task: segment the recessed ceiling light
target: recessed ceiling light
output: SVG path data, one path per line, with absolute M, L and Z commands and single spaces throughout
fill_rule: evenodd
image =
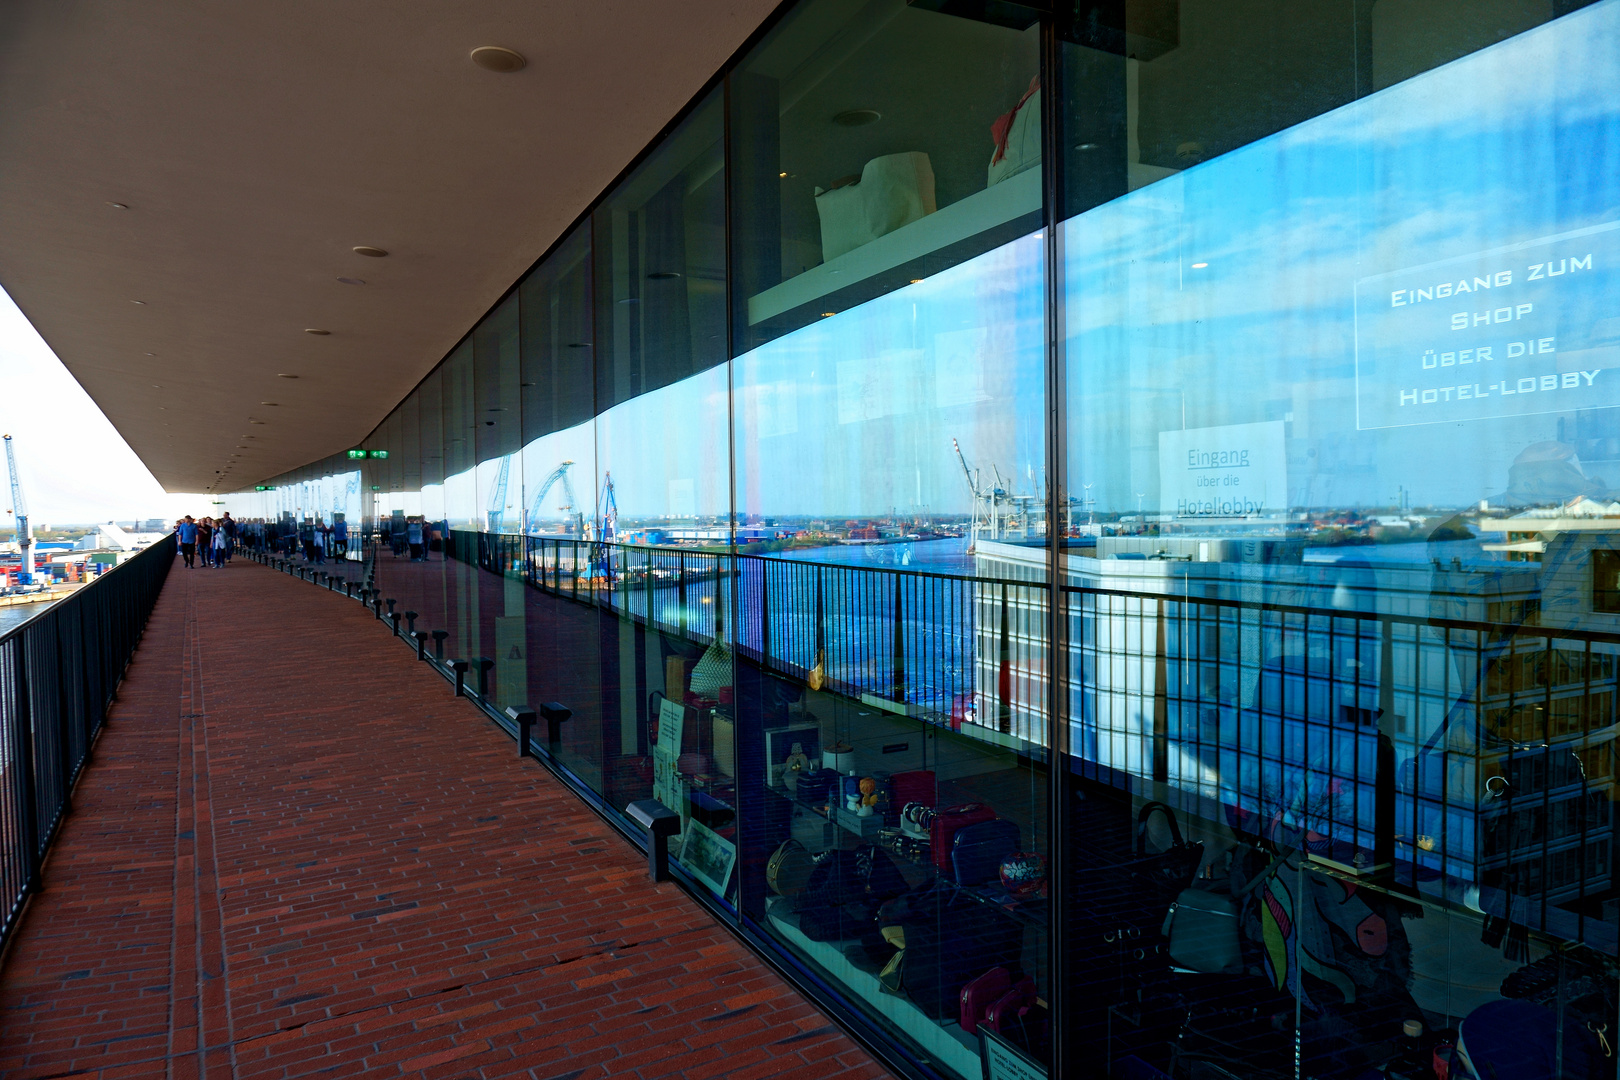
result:
M 473 49 L 470 54 L 472 61 L 479 66 L 487 70 L 498 73 L 512 73 L 523 69 L 527 64 L 526 58 L 521 54 L 511 49 L 497 46 L 481 46 Z
M 296 379 L 300 377 L 296 374 L 278 373 L 277 377 L 285 379 Z
M 127 209 L 129 208 L 128 204 L 117 202 L 109 202 L 108 205 L 113 208 L 120 209 Z
M 156 384 L 152 384 L 152 388 L 157 389 L 162 389 L 161 385 Z
M 664 271 L 650 273 L 646 276 L 651 280 L 664 280 L 677 279 L 683 276 L 678 272 Z
M 362 279 L 347 277 L 338 277 L 336 280 L 347 285 L 363 285 L 367 283 Z
M 1192 269 L 1202 269 L 1207 268 L 1209 264 L 1206 262 L 1199 262 L 1191 264 Z
M 145 306 L 146 302 L 138 300 L 130 300 L 131 303 L 137 305 L 141 306 Z
M 832 122 L 840 126 L 851 127 L 865 126 L 880 120 L 882 115 L 876 110 L 861 108 L 845 110 L 836 114 L 832 117 Z
M 353 252 L 359 255 L 376 258 L 386 257 L 389 253 L 385 250 L 374 246 L 364 245 L 352 247 Z
M 1075 149 L 1081 151 L 1092 151 L 1100 148 L 1100 144 L 1092 142 L 1087 142 L 1076 145 Z
M 305 328 L 304 333 L 319 336 L 326 336 L 330 335 L 331 331 L 323 329 L 313 328 Z
M 250 419 L 248 423 L 255 425 L 263 425 L 267 422 L 260 420 L 256 420 Z
M 276 407 L 279 403 L 268 401 L 261 401 L 260 405 Z
M 781 171 L 779 174 L 779 178 L 787 178 L 789 174 L 785 171 Z
M 147 352 L 143 355 L 150 357 L 154 357 L 157 355 L 152 352 Z
M 834 312 L 824 312 L 821 317 L 826 318 L 831 317 L 837 313 Z
M 915 284 L 922 283 L 925 279 L 918 278 L 920 279 L 910 279 L 910 284 Z
M 586 342 L 576 342 L 574 343 L 569 343 L 568 347 L 574 349 L 589 348 L 592 343 Z

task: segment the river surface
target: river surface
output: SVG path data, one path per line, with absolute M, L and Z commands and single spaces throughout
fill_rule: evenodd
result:
M 36 603 L 10 606 L 0 606 L 0 635 L 3 635 L 15 627 L 54 605 L 55 601 L 44 601 Z

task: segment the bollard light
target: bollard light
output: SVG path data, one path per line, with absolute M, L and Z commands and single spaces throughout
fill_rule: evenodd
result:
M 548 752 L 555 757 L 560 743 L 560 724 L 572 716 L 572 711 L 561 703 L 553 701 L 542 703 L 539 709 L 540 716 L 545 720 L 547 727 L 547 744 Z
M 519 758 L 534 756 L 531 751 L 531 743 L 536 714 L 534 710 L 525 705 L 523 706 L 508 706 L 505 711 L 506 716 L 515 722 L 518 728 L 518 754 Z
M 649 833 L 648 855 L 650 876 L 655 883 L 669 880 L 668 863 L 668 839 L 680 829 L 680 816 L 653 798 L 630 803 L 626 809 L 627 815 Z

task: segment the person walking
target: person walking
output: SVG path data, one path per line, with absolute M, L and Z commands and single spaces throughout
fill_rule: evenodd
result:
M 225 562 L 229 562 L 238 543 L 239 529 L 238 524 L 227 511 L 223 516 L 222 527 L 225 538 L 224 555 Z
M 212 535 L 212 568 L 222 568 L 228 559 L 229 543 L 228 534 L 222 524 L 217 524 Z
M 406 537 L 409 548 L 411 561 L 424 561 L 424 534 L 422 518 L 414 517 L 407 521 Z
M 214 529 L 212 519 L 206 516 L 197 526 L 197 537 L 198 551 L 204 568 L 210 568 L 212 564 L 212 542 Z
M 178 523 L 176 530 L 185 567 L 190 570 L 194 568 L 198 531 L 198 527 L 193 518 L 189 514 Z

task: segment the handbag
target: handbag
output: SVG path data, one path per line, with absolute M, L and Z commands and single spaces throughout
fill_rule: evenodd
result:
M 791 898 L 799 895 L 805 890 L 816 868 L 816 862 L 809 852 L 797 840 L 789 839 L 781 844 L 769 858 L 766 869 L 767 885 L 778 895 Z
M 1168 950 L 1172 963 L 1183 970 L 1207 974 L 1240 972 L 1243 968 L 1237 901 L 1232 896 L 1196 888 L 1189 888 L 1182 891 L 1167 913 L 1161 933 L 1168 941 Z

